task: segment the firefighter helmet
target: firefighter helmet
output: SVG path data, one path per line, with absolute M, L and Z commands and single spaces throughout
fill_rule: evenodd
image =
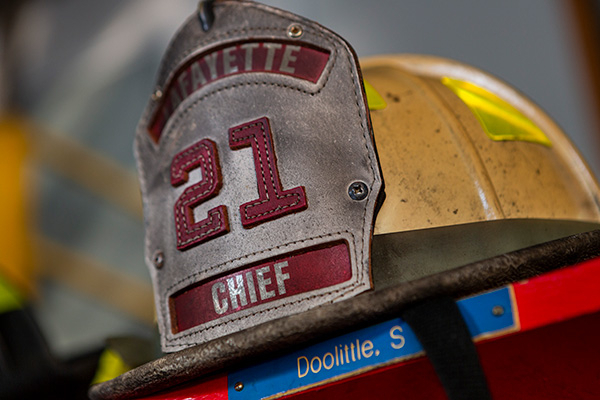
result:
M 600 218 L 598 184 L 578 152 L 558 126 L 532 102 L 509 86 L 486 73 L 458 62 L 430 56 L 398 55 L 362 60 L 362 72 L 371 89 L 371 118 L 385 185 L 386 198 L 375 222 L 373 273 L 376 287 L 414 279 L 479 260 L 569 235 L 594 229 Z
M 91 390 L 93 398 L 117 398 L 121 393 L 146 394 L 237 363 L 241 359 L 298 346 L 310 340 L 393 316 L 408 303 L 440 294 L 457 296 L 484 290 L 597 254 L 593 236 L 569 240 L 568 245 L 547 241 L 596 228 L 600 222 L 599 187 L 586 165 L 563 133 L 539 108 L 513 89 L 485 73 L 453 61 L 421 56 L 393 56 L 364 60 L 361 72 L 356 55 L 343 39 L 312 21 L 266 6 L 246 1 L 220 1 L 187 21 L 174 38 L 162 62 L 156 88 L 137 129 L 136 146 L 146 221 L 146 260 L 152 276 L 163 350 L 174 353 Z M 506 259 L 495 256 L 541 243 L 541 247 L 519 251 Z
M 544 113 L 513 89 L 485 73 L 456 62 L 419 56 L 398 56 L 365 60 L 366 92 L 356 55 L 343 39 L 315 23 L 249 2 L 218 2 L 214 4 L 215 25 L 205 32 L 194 15 L 178 32 L 163 61 L 155 91 L 138 126 L 136 145 L 146 219 L 146 258 L 152 275 L 163 350 L 170 352 L 200 344 L 249 327 L 355 296 L 362 292 L 420 278 L 478 260 L 589 229 L 600 220 L 597 183 L 568 139 Z

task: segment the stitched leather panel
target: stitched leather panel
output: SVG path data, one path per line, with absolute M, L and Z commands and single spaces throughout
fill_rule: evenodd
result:
M 177 33 L 165 55 L 158 78 L 156 95 L 149 102 L 137 129 L 135 146 L 140 174 L 146 221 L 146 260 L 152 276 L 163 351 L 172 352 L 276 319 L 350 297 L 371 288 L 369 256 L 375 205 L 382 185 L 357 59 L 349 45 L 338 36 L 311 21 L 262 5 L 241 1 L 219 1 L 214 4 L 215 23 L 207 33 L 202 30 L 196 15 L 192 16 Z M 348 257 L 320 259 L 341 243 Z M 301 26 L 301 36 L 287 35 L 291 25 Z M 360 182 L 357 195 L 349 195 L 351 185 Z

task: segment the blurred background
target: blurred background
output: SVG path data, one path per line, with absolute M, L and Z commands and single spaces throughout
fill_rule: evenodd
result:
M 34 314 L 54 356 L 65 359 L 102 345 L 107 337 L 136 335 L 150 339 L 156 336 L 151 285 L 143 258 L 143 222 L 132 147 L 134 129 L 153 87 L 160 59 L 173 33 L 197 7 L 197 0 L 3 0 L 0 6 L 0 213 L 0 273 L 32 302 Z M 452 58 L 483 69 L 513 85 L 546 110 L 570 136 L 598 176 L 600 172 L 599 42 L 600 1 L 570 0 L 505 0 L 501 2 L 483 2 L 478 0 L 378 1 L 340 0 L 273 0 L 264 2 L 308 17 L 339 33 L 352 44 L 360 57 L 389 53 L 423 53 Z

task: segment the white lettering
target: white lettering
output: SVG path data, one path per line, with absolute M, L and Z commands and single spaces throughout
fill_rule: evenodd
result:
M 224 49 L 223 52 L 223 63 L 224 73 L 225 75 L 234 73 L 238 72 L 238 66 L 236 65 L 232 65 L 232 64 L 236 59 L 236 57 L 234 53 L 232 56 L 231 52 L 237 48 L 234 45 L 233 47 L 229 47 Z
M 276 50 L 281 48 L 282 46 L 281 44 L 277 43 L 264 43 L 263 46 L 268 49 L 264 69 L 268 71 L 272 69 L 274 56 Z
M 238 296 L 242 307 L 247 305 L 246 294 L 244 288 L 244 283 L 242 275 L 235 275 L 235 283 L 233 278 L 227 278 L 227 284 L 229 291 L 230 300 L 231 300 L 232 309 L 235 309 L 239 307 L 238 302 Z
M 202 70 L 198 62 L 194 62 L 191 66 L 192 84 L 194 90 L 197 89 L 203 85 L 206 84 L 206 79 Z
M 215 52 L 205 56 L 204 59 L 209 68 L 209 69 L 212 81 L 213 80 L 217 78 L 217 71 L 216 64 L 218 53 L 219 52 Z
M 290 279 L 290 274 L 285 272 L 284 268 L 288 267 L 288 261 L 273 264 L 274 270 L 275 280 L 272 275 L 271 266 L 265 266 L 254 271 L 250 271 L 227 278 L 226 280 L 214 283 L 211 288 L 212 298 L 215 312 L 220 315 L 246 306 L 250 303 L 267 300 L 276 296 L 286 294 L 286 281 Z M 270 285 L 272 285 L 276 282 L 277 288 L 270 289 Z
M 285 48 L 284 53 L 282 57 L 281 64 L 279 70 L 285 72 L 292 74 L 296 73 L 295 72 L 295 67 L 288 64 L 295 62 L 297 58 L 295 55 L 292 55 L 292 52 L 299 52 L 301 48 L 298 46 L 290 45 L 286 45 Z
M 248 284 L 248 290 L 250 298 L 250 303 L 255 303 L 257 300 L 256 292 L 254 284 L 253 276 L 252 275 L 252 271 L 246 273 L 246 280 Z
M 283 274 L 282 269 L 288 266 L 288 261 L 278 263 L 274 264 L 275 273 L 279 296 L 286 293 L 285 282 L 283 282 L 291 277 L 288 273 L 284 273 Z
M 247 43 L 245 44 L 240 46 L 241 48 L 245 50 L 245 67 L 244 67 L 246 71 L 251 71 L 253 66 L 253 49 L 255 49 L 259 47 L 259 43 Z
M 218 315 L 225 313 L 228 309 L 228 304 L 227 299 L 223 299 L 221 304 L 218 296 L 218 292 L 225 293 L 226 289 L 224 282 L 216 282 L 212 287 L 212 298 L 214 306 L 215 311 Z
M 275 292 L 272 290 L 266 290 L 267 285 L 271 284 L 271 278 L 264 278 L 264 274 L 270 271 L 270 267 L 268 266 L 256 270 L 257 282 L 258 283 L 261 300 L 265 300 L 275 296 Z

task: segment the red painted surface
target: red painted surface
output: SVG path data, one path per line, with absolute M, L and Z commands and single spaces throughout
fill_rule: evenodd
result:
M 283 298 L 335 285 L 350 280 L 352 273 L 347 242 L 337 242 L 327 247 L 310 248 L 298 253 L 292 253 L 247 267 L 234 273 L 204 282 L 171 298 L 171 308 L 175 316 L 178 331 L 182 331 L 204 323 L 218 319 L 242 310 Z M 233 295 L 229 286 L 238 287 L 243 284 L 243 295 Z M 286 291 L 282 293 L 278 283 L 278 276 Z M 265 296 L 261 296 L 260 284 L 261 280 Z M 217 296 L 217 305 L 214 304 L 213 293 Z M 238 307 L 233 307 L 233 301 L 237 302 Z M 283 268 L 281 263 L 287 263 Z
M 546 274 L 526 282 L 514 284 L 514 291 L 516 296 L 521 326 L 522 331 L 587 313 L 596 311 L 600 309 L 600 257 L 569 268 Z
M 202 174 L 202 180 L 185 189 L 174 205 L 174 215 L 177 249 L 184 250 L 229 232 L 229 227 L 226 206 L 219 206 L 209 210 L 207 218 L 195 222 L 194 209 L 206 201 L 214 197 L 219 193 L 222 183 L 217 150 L 214 142 L 208 139 L 203 139 L 179 153 L 173 158 L 171 166 L 171 183 L 175 188 L 187 182 L 189 172 L 199 168 Z
M 213 48 L 194 57 L 181 67 L 173 76 L 168 83 L 160 104 L 152 117 L 148 132 L 151 138 L 158 143 L 164 127 L 179 105 L 186 98 L 196 91 L 211 83 L 229 76 L 247 73 L 255 73 L 259 72 L 286 75 L 314 83 L 319 80 L 329 59 L 329 51 L 297 42 L 292 43 L 272 41 L 251 41 L 231 44 L 224 47 Z
M 547 399 L 600 399 L 600 342 L 597 337 L 600 330 L 600 312 L 529 331 L 479 343 L 477 347 L 485 374 L 494 400 Z M 433 368 L 427 358 L 422 357 L 412 361 L 381 369 L 321 387 L 285 397 L 285 399 L 304 400 L 319 400 L 342 399 L 346 400 L 373 399 L 447 399 Z
M 250 228 L 259 224 L 276 219 L 288 214 L 298 212 L 308 208 L 304 187 L 300 186 L 285 190 L 282 188 L 277 167 L 277 160 L 274 150 L 270 124 L 267 116 L 229 129 L 229 143 L 231 148 L 235 150 L 251 146 L 253 153 L 259 198 L 241 205 L 240 210 L 242 225 L 246 228 Z
M 215 377 L 191 384 L 180 386 L 171 391 L 159 393 L 142 399 L 146 400 L 228 400 L 227 387 L 227 375 L 220 375 Z

